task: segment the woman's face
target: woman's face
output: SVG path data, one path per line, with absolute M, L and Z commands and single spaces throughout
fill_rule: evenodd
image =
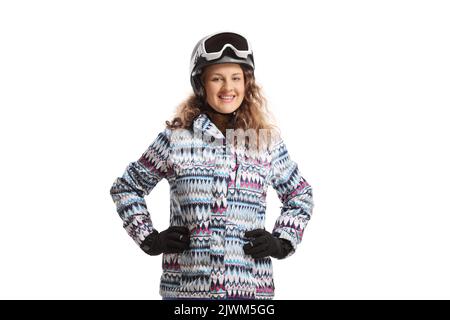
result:
M 231 113 L 240 107 L 245 95 L 245 84 L 243 70 L 239 64 L 231 63 L 225 63 L 223 64 L 214 64 L 207 67 L 204 72 L 204 85 L 206 93 L 206 99 L 209 105 L 215 110 L 222 113 Z

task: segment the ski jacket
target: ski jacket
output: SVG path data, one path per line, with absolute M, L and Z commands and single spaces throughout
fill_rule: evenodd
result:
M 292 249 L 285 258 L 292 255 L 301 241 L 304 230 L 311 216 L 313 205 L 311 187 L 301 175 L 297 165 L 290 157 L 282 139 L 278 138 L 262 152 L 253 152 L 228 144 L 224 136 L 206 114 L 202 113 L 193 122 L 191 131 L 166 129 L 160 133 L 138 160 L 129 164 L 123 175 L 115 180 L 110 191 L 125 229 L 138 245 L 154 230 L 153 224 L 144 199 L 161 179 L 167 179 L 170 186 L 170 226 L 186 226 L 190 231 L 190 248 L 180 253 L 163 254 L 159 293 L 164 298 L 257 299 L 272 299 L 274 295 L 273 271 L 271 257 L 256 259 L 244 253 L 243 246 L 247 241 L 244 236 L 245 231 L 265 228 L 266 194 L 269 185 L 275 189 L 282 205 L 271 234 L 290 241 Z

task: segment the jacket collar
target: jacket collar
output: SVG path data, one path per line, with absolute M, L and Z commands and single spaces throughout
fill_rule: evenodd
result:
M 212 136 L 217 139 L 225 139 L 224 135 L 222 133 L 205 113 L 201 113 L 195 118 L 193 122 L 193 126 L 194 130 L 200 130 L 204 135 L 208 135 Z

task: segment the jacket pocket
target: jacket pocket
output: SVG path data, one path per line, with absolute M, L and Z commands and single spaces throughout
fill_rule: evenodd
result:
M 191 233 L 190 244 L 190 248 L 179 255 L 179 262 L 181 278 L 180 279 L 180 292 L 209 292 L 210 286 L 211 267 L 210 244 L 210 240 L 211 236 L 209 231 L 201 230 L 193 230 Z
M 173 202 L 173 212 L 176 212 L 177 216 L 176 218 L 180 220 L 180 224 L 186 226 L 191 230 L 194 228 L 199 228 L 209 220 L 209 214 L 212 201 L 212 194 L 214 174 L 214 169 L 213 165 L 203 164 L 183 163 L 185 164 L 177 164 L 174 168 L 176 176 L 174 181 L 172 202 Z
M 262 193 L 266 190 L 267 181 L 266 183 L 267 172 L 264 167 L 255 164 L 245 163 L 240 163 L 236 175 L 236 180 L 235 184 L 237 190 L 243 190 L 252 191 L 258 193 Z
M 215 168 L 214 162 L 192 161 L 186 161 L 182 162 L 178 162 L 173 164 L 173 168 L 174 172 L 176 178 L 192 178 L 198 176 L 212 176 L 214 172 L 214 166 Z
M 270 257 L 266 257 L 259 259 L 254 259 L 253 276 L 254 276 L 256 289 L 255 293 L 256 297 L 262 299 L 270 297 L 274 295 L 275 288 L 273 276 L 273 272 L 272 261 Z
M 179 289 L 180 284 L 181 280 L 181 275 L 179 261 L 179 254 L 175 253 L 168 254 L 164 253 L 162 259 L 162 264 L 163 272 L 160 279 L 160 293 L 164 296 L 175 296 Z

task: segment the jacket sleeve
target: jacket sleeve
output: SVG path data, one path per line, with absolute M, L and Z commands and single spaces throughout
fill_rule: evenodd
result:
M 282 239 L 288 240 L 292 246 L 291 250 L 285 258 L 292 255 L 295 251 L 298 244 L 301 242 L 304 230 L 311 216 L 313 207 L 312 188 L 304 178 L 300 174 L 297 163 L 291 160 L 284 142 L 280 138 L 271 146 L 271 167 L 269 175 L 271 185 L 276 191 L 278 196 L 282 203 L 281 212 L 280 216 L 276 219 L 272 234 Z
M 150 214 L 148 211 L 144 197 L 148 195 L 151 191 L 161 179 L 167 177 L 168 169 L 168 160 L 170 152 L 170 132 L 167 128 L 165 131 L 161 132 L 137 161 L 132 162 L 127 166 L 123 175 L 115 180 L 110 190 L 110 194 L 116 206 L 118 214 L 123 221 L 123 226 L 127 232 L 138 245 L 154 230 Z

